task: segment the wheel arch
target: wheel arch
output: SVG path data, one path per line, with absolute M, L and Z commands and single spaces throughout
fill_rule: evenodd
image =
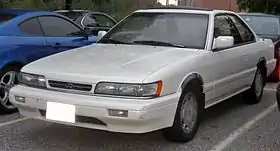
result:
M 203 88 L 204 82 L 202 76 L 198 73 L 192 73 L 188 75 L 187 74 L 186 78 L 185 78 L 180 86 L 180 90 L 184 90 L 188 83 L 195 80 L 199 82 L 202 94 L 203 92 Z
M 267 77 L 267 72 L 266 59 L 263 57 L 261 57 L 258 62 L 257 65 L 257 67 L 263 67 L 264 68 L 264 72 L 263 70 L 265 77 Z
M 21 68 L 24 66 L 24 63 L 17 61 L 11 61 L 13 62 L 9 62 L 3 65 L 0 69 L 1 70 L 8 67 L 13 66 L 17 66 Z

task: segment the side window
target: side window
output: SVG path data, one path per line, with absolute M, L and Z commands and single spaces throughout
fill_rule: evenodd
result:
M 87 16 L 86 16 L 84 20 L 83 19 L 83 24 L 84 26 L 93 27 L 108 27 L 110 28 L 114 26 L 115 24 L 115 22 L 110 18 L 104 15 L 100 14 L 91 14 Z
M 19 26 L 20 29 L 24 32 L 31 35 L 36 36 L 44 36 L 42 29 L 37 18 L 33 18 L 31 19 L 30 19 L 21 23 Z
M 238 32 L 236 28 L 230 19 L 227 15 L 217 15 L 216 17 L 215 15 L 214 28 L 214 38 L 217 38 L 219 36 L 230 36 L 234 37 L 234 44 L 236 45 L 242 43 L 242 40 L 239 33 Z
M 68 21 L 62 18 L 53 16 L 42 16 L 38 18 L 41 25 L 45 33 L 45 36 L 50 37 L 71 37 L 82 36 L 82 31 L 79 27 Z
M 251 42 L 255 41 L 255 38 L 253 34 L 247 26 L 241 19 L 236 16 L 232 15 L 229 15 L 229 16 L 235 25 L 238 31 L 239 32 L 242 39 L 245 44 L 247 42 Z

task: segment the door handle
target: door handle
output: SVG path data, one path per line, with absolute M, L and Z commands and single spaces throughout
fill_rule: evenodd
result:
M 54 48 L 58 48 L 61 47 L 61 44 L 56 42 L 53 46 Z

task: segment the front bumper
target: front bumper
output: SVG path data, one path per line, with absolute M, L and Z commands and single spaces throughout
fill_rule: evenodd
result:
M 178 93 L 149 100 L 115 98 L 73 94 L 41 89 L 32 88 L 19 85 L 17 85 L 10 90 L 10 99 L 12 103 L 18 107 L 20 114 L 29 118 L 44 120 L 53 122 L 81 127 L 103 130 L 115 132 L 130 133 L 145 133 L 161 129 L 172 126 L 176 111 L 177 105 L 181 94 Z M 69 123 L 49 120 L 45 118 L 46 112 L 47 101 L 75 105 L 76 123 Z M 109 109 L 124 110 L 128 111 L 128 116 L 126 117 L 110 116 L 108 112 Z M 25 103 L 22 103 L 15 100 L 15 96 L 25 97 Z

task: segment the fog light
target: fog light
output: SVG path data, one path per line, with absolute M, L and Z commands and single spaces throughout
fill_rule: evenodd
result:
M 25 103 L 25 97 L 17 96 L 15 96 L 15 101 L 23 103 Z
M 126 110 L 121 110 L 109 109 L 108 112 L 109 116 L 113 116 L 124 117 L 128 117 L 128 111 Z

